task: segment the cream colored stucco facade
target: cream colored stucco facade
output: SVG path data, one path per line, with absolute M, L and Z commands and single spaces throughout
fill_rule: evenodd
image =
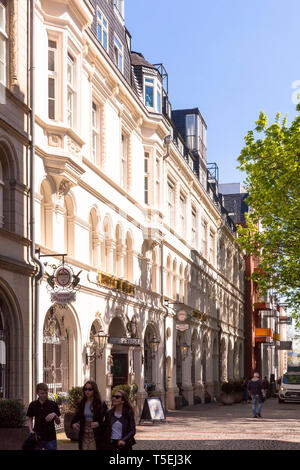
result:
M 120 371 L 126 373 L 119 379 L 137 386 L 137 411 L 141 410 L 146 393 L 144 383 L 155 383 L 155 395 L 160 396 L 166 407 L 173 409 L 185 400 L 190 404 L 199 399 L 203 402 L 218 396 L 220 381 L 242 377 L 244 372 L 244 262 L 235 237 L 223 220 L 211 196 L 200 183 L 173 141 L 168 151 L 165 138 L 170 134 L 170 124 L 162 114 L 149 112 L 127 81 L 93 39 L 88 30 L 95 14 L 90 2 L 37 0 L 35 10 L 36 107 L 35 112 L 35 212 L 36 240 L 46 271 L 40 286 L 38 345 L 39 375 L 34 381 L 46 381 L 53 391 L 65 391 L 92 378 L 97 382 L 103 399 L 110 401 L 112 382 Z M 51 302 L 51 290 L 47 278 L 60 263 L 62 253 L 65 261 L 81 279 L 75 301 L 66 306 Z M 28 311 L 21 313 L 28 360 L 32 359 L 32 326 L 29 321 L 30 277 L 26 276 L 26 284 L 18 292 L 21 304 L 27 298 Z M 101 329 L 109 336 L 102 357 L 91 358 L 93 337 Z M 188 329 L 182 332 L 176 329 L 176 311 L 182 309 L 189 313 Z M 146 153 L 149 167 L 148 178 L 149 201 L 145 205 L 145 163 Z M 174 208 L 168 206 L 168 180 L 174 184 Z M 119 287 L 122 279 L 134 288 L 131 294 Z M 179 216 L 179 199 L 183 193 L 185 200 L 185 212 Z M 196 232 L 192 233 L 192 209 L 196 211 Z M 153 338 L 159 341 L 157 353 L 149 347 Z M 49 94 L 49 81 L 55 91 L 53 101 Z M 203 220 L 207 231 L 202 240 L 201 224 Z M 115 282 L 114 287 L 106 285 L 109 275 Z M 31 368 L 26 366 L 23 376 L 32 374 Z M 98 273 L 104 273 L 107 277 L 100 279 Z M 32 398 L 27 390 L 25 400 Z M 127 345 L 122 344 L 122 339 L 127 338 Z M 183 345 L 189 346 L 183 355 Z M 52 62 L 49 67 L 49 50 Z M 16 153 L 23 154 L 21 147 Z

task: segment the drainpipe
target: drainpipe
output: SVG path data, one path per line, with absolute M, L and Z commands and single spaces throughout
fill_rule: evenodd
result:
M 30 239 L 31 237 L 30 252 L 31 258 L 34 262 L 37 268 L 38 268 L 34 275 L 33 284 L 34 285 L 33 292 L 33 328 L 34 340 L 33 349 L 34 371 L 34 377 L 36 383 L 40 377 L 39 362 L 39 353 L 38 355 L 40 341 L 39 334 L 39 292 L 40 280 L 44 273 L 44 265 L 36 255 L 35 250 L 35 225 L 34 202 L 35 172 L 34 163 L 35 165 L 35 37 L 34 22 L 35 0 L 30 0 L 30 74 L 30 106 L 31 110 L 30 117 L 30 130 L 31 134 L 30 149 Z M 36 387 L 33 384 L 33 395 Z
M 165 410 L 167 410 L 167 388 L 166 367 L 166 358 L 167 360 L 166 351 L 166 319 L 168 315 L 168 309 L 164 304 L 164 293 L 163 272 L 163 240 L 161 240 L 161 259 L 160 274 L 161 280 L 160 278 L 161 290 L 161 305 L 166 311 L 166 312 L 164 316 L 163 326 L 164 330 L 164 351 L 163 372 L 163 382 L 165 394 Z

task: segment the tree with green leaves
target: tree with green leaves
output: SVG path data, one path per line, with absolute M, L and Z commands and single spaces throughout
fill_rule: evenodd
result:
M 298 113 L 289 127 L 286 118 L 280 122 L 280 114 L 277 114 L 274 124 L 268 125 L 266 114 L 261 112 L 254 131 L 249 131 L 245 138 L 245 145 L 239 156 L 239 169 L 246 172 L 246 184 L 249 194 L 246 201 L 250 209 L 246 217 L 246 225 L 238 227 L 239 240 L 240 244 L 247 254 L 255 256 L 259 259 L 258 269 L 253 273 L 252 278 L 256 283 L 261 295 L 265 295 L 270 288 L 279 301 L 283 299 L 291 310 L 298 326 L 300 325 L 300 220 L 300 117 Z M 296 110 L 300 112 L 300 104 Z

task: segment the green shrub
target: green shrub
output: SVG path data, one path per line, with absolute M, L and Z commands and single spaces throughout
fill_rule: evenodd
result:
M 16 428 L 23 427 L 25 424 L 26 415 L 25 408 L 21 400 L 13 399 L 0 399 L 0 428 Z
M 127 384 L 123 384 L 115 386 L 112 390 L 112 395 L 114 395 L 118 390 L 122 390 L 126 392 L 128 396 L 129 397 L 130 397 L 130 393 L 131 389 L 129 385 Z
M 228 394 L 233 392 L 233 383 L 231 382 L 223 382 L 221 386 L 221 390 L 223 393 L 227 393 Z
M 83 391 L 82 387 L 76 386 L 77 387 L 72 387 L 72 389 L 68 391 L 69 395 L 68 402 L 70 410 L 73 411 L 74 411 L 78 408 L 77 407 L 83 396 Z

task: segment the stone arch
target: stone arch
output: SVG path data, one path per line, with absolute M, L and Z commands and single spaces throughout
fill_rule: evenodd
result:
M 156 383 L 155 365 L 156 366 L 157 355 L 152 352 L 150 344 L 154 337 L 160 341 L 159 331 L 158 331 L 157 327 L 153 322 L 149 322 L 146 327 L 144 335 L 144 377 L 145 383 Z
M 75 362 L 72 358 L 77 358 L 76 351 L 81 350 L 81 333 L 79 325 L 78 317 L 73 307 L 69 306 L 66 308 L 58 304 L 53 304 L 46 312 L 43 319 L 43 381 L 48 384 L 49 391 L 56 393 L 58 391 L 67 391 L 74 386 L 80 381 L 81 360 Z M 82 362 L 84 362 L 85 357 L 82 357 Z
M 65 210 L 64 215 L 64 242 L 65 252 L 68 253 L 68 256 L 74 256 L 75 242 L 74 224 L 75 210 L 74 198 L 70 191 L 64 198 L 64 206 Z
M 39 201 L 36 194 L 35 200 L 36 204 L 40 202 L 40 215 L 39 219 L 40 223 L 40 231 L 39 229 L 40 236 L 40 240 L 41 244 L 47 247 L 52 248 L 53 244 L 53 195 L 55 192 L 55 188 L 53 182 L 50 178 L 46 178 L 41 182 L 39 191 L 40 197 Z
M 166 260 L 166 290 L 167 296 L 171 298 L 172 296 L 172 282 L 171 263 L 171 256 L 169 253 Z
M 229 338 L 228 342 L 227 361 L 227 376 L 228 380 L 232 380 L 234 376 L 234 358 L 233 343 L 232 338 Z
M 7 398 L 24 398 L 24 375 L 27 361 L 23 362 L 24 344 L 25 333 L 21 310 L 17 299 L 14 293 L 6 281 L 0 277 L 0 342 L 2 351 L 1 356 L 0 372 L 1 376 L 0 381 L 0 397 Z
M 99 263 L 99 255 L 98 250 L 99 240 L 99 236 L 97 231 L 99 223 L 99 219 L 97 215 L 97 212 L 95 207 L 94 207 L 90 210 L 89 217 L 89 261 L 92 266 L 97 266 Z
M 134 280 L 134 252 L 133 239 L 132 234 L 130 230 L 128 230 L 126 234 L 125 241 L 125 250 L 126 252 L 124 260 L 124 275 L 125 279 L 126 279 L 133 282 Z
M 20 180 L 19 166 L 16 152 L 14 146 L 7 137 L 0 136 L 0 170 L 1 174 L 0 179 L 0 227 L 10 231 L 15 231 L 17 222 L 18 224 L 21 222 L 16 220 L 16 213 L 20 211 L 16 206 L 16 202 L 17 194 L 15 188 L 15 182 Z

